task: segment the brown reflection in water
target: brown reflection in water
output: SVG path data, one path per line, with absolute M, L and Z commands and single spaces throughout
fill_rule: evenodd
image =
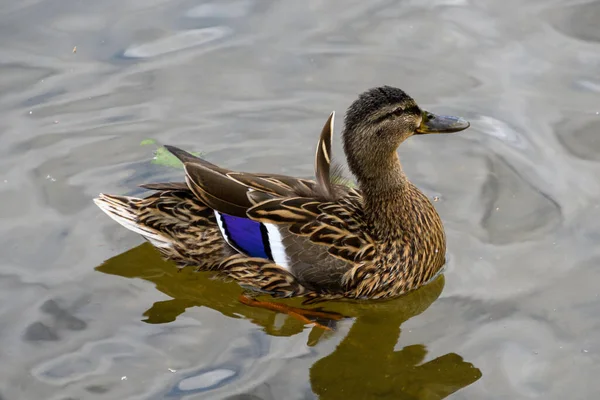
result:
M 310 371 L 310 378 L 313 391 L 322 399 L 361 399 L 374 397 L 384 399 L 442 399 L 481 378 L 481 371 L 454 353 L 444 355 L 428 362 L 422 363 L 428 351 L 424 345 L 411 345 L 397 351 L 393 350 L 399 338 L 402 323 L 426 310 L 440 296 L 445 280 L 441 277 L 429 285 L 400 298 L 389 301 L 364 303 L 348 302 L 326 302 L 326 311 L 339 313 L 355 320 L 348 334 L 331 354 L 315 362 Z M 179 271 L 171 263 L 163 261 L 151 245 L 145 243 L 108 260 L 95 269 L 101 272 L 131 278 L 141 278 L 154 283 L 157 289 L 171 297 L 171 300 L 157 302 L 143 314 L 147 323 L 165 323 L 173 321 L 189 307 L 200 306 L 208 307 L 232 318 L 243 317 L 262 327 L 267 334 L 277 336 L 292 336 L 302 331 L 305 327 L 301 322 L 293 318 L 286 318 L 282 325 L 275 322 L 276 313 L 264 309 L 246 306 L 237 300 L 243 290 L 234 282 L 225 282 L 206 273 L 196 273 L 189 268 Z M 329 332 L 313 327 L 309 337 L 309 345 L 314 345 Z M 301 299 L 292 299 L 281 302 L 300 308 Z
M 377 398 L 382 399 L 442 399 L 478 380 L 482 376 L 481 371 L 454 353 L 449 353 L 423 364 L 427 351 L 425 346 L 420 344 L 407 346 L 397 351 L 393 350 L 401 332 L 400 327 L 402 323 L 426 310 L 437 298 L 443 289 L 444 279 L 440 277 L 429 285 L 393 301 L 361 307 L 356 319 L 348 334 L 331 354 L 315 362 L 310 371 L 310 378 L 313 391 L 323 400 L 344 398 L 357 399 Z

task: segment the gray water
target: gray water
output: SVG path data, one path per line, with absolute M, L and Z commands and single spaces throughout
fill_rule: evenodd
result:
M 88 1 L 0 1 L 0 399 L 365 399 L 591 399 L 600 397 L 600 63 L 600 1 L 433 0 L 391 1 Z M 370 306 L 326 304 L 322 307 L 350 316 L 327 333 L 281 315 L 240 305 L 237 285 L 190 272 L 178 273 L 138 236 L 110 221 L 90 200 L 99 192 L 138 195 L 137 184 L 168 179 L 181 180 L 183 170 L 153 163 L 154 150 L 167 143 L 197 152 L 227 168 L 311 177 L 315 141 L 330 111 L 338 111 L 334 153 L 342 160 L 339 132 L 344 110 L 364 89 L 384 84 L 402 87 L 426 110 L 469 118 L 473 127 L 459 134 L 416 137 L 401 145 L 400 154 L 407 175 L 435 201 L 448 233 L 449 262 L 445 278 L 401 300 Z

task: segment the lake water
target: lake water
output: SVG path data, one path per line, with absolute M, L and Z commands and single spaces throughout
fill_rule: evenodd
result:
M 0 0 L 0 333 L 0 399 L 18 399 L 253 399 L 598 399 L 600 395 L 600 157 L 600 1 L 531 0 L 283 1 L 234 0 L 230 1 L 147 0 L 97 1 Z M 464 116 L 473 126 L 460 134 L 414 137 L 400 147 L 400 155 L 409 178 L 436 200 L 448 234 L 448 266 L 444 277 L 405 298 L 374 304 L 325 303 L 321 307 L 347 316 L 329 333 L 285 316 L 238 303 L 239 287 L 202 273 L 179 272 L 139 237 L 111 221 L 91 201 L 99 192 L 139 195 L 138 183 L 182 179 L 183 170 L 153 163 L 156 147 L 167 143 L 198 152 L 227 168 L 311 177 L 315 142 L 330 111 L 338 111 L 334 153 L 342 160 L 339 132 L 345 108 L 365 89 L 384 84 L 402 87 L 429 111 Z

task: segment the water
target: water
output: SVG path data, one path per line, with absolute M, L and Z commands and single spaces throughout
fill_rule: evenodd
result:
M 0 240 L 0 398 L 5 399 L 354 399 L 591 399 L 600 395 L 600 249 L 600 24 L 600 1 L 431 0 L 425 1 L 101 1 L 0 1 Z M 155 146 L 168 143 L 205 154 L 206 158 L 230 168 L 311 177 L 314 142 L 331 109 L 338 112 L 334 151 L 341 158 L 339 134 L 342 113 L 359 92 L 381 83 L 402 87 L 429 111 L 464 116 L 473 126 L 461 134 L 412 138 L 399 150 L 406 172 L 429 196 L 435 196 L 448 234 L 450 262 L 444 278 L 398 301 L 367 305 L 327 303 L 324 308 L 349 316 L 328 333 L 271 312 L 240 305 L 239 286 L 189 272 L 178 273 L 137 236 L 116 225 L 90 201 L 98 192 L 139 194 L 138 183 L 181 178 L 183 171 L 151 163 Z M 151 138 L 157 145 L 139 145 Z

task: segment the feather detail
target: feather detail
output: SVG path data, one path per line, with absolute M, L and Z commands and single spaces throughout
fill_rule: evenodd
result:
M 167 182 L 165 183 L 151 183 L 139 185 L 139 187 L 151 190 L 160 191 L 171 191 L 175 190 L 180 191 L 188 191 L 189 189 L 186 182 Z
M 241 255 L 235 255 L 225 259 L 219 264 L 218 269 L 220 273 L 229 277 L 237 281 L 242 286 L 258 291 L 270 293 L 273 297 L 288 297 L 301 296 L 309 292 L 295 277 L 283 268 L 269 260 L 248 257 Z
M 266 229 L 263 224 L 246 218 L 237 217 L 224 214 L 214 211 L 218 226 L 226 242 L 239 252 L 251 257 L 258 257 L 273 260 Z
M 95 204 L 110 217 L 124 227 L 132 231 L 141 235 L 149 241 L 156 247 L 160 249 L 173 247 L 172 242 L 158 230 L 150 228 L 152 227 L 139 223 L 135 210 L 137 209 L 136 204 L 136 199 L 131 197 L 100 194 L 99 197 L 94 199 Z
M 325 246 L 328 253 L 340 259 L 352 262 L 362 262 L 370 260 L 374 255 L 374 240 L 362 229 L 364 222 L 360 220 L 360 214 L 350 217 L 355 206 L 354 202 L 340 203 L 323 203 L 315 199 L 298 197 L 286 199 L 272 199 L 264 201 L 248 209 L 247 214 L 250 218 L 266 224 L 289 224 L 289 231 L 294 234 L 306 237 L 313 243 Z
M 186 181 L 190 189 L 205 203 L 212 208 L 223 213 L 239 217 L 245 217 L 245 211 L 252 205 L 247 196 L 248 188 L 222 174 L 217 170 L 211 169 L 199 164 L 195 164 L 185 163 Z
M 289 258 L 285 247 L 283 244 L 283 239 L 279 229 L 281 228 L 277 225 L 273 224 L 261 224 L 267 229 L 268 235 L 268 244 L 272 255 L 271 259 L 279 266 L 291 273 L 293 273 L 290 264 Z
M 291 272 L 289 261 L 280 231 L 278 226 L 273 224 L 265 224 L 247 218 L 243 218 L 225 215 L 217 211 L 214 211 L 219 228 L 226 242 L 236 250 L 241 253 L 249 257 L 258 257 L 272 261 L 289 272 Z
M 332 136 L 334 129 L 334 122 L 335 112 L 332 112 L 330 115 L 323 128 L 316 148 L 315 161 L 315 175 L 318 187 L 322 195 L 325 199 L 332 200 L 334 199 L 334 191 L 331 184 L 330 175 L 331 158 Z
M 141 235 L 155 246 L 165 258 L 175 261 L 181 266 L 190 265 L 205 269 L 211 269 L 225 257 L 231 255 L 232 251 L 224 241 L 216 224 L 212 209 L 199 202 L 190 191 L 177 191 L 161 191 L 142 199 L 130 197 L 101 194 L 94 201 L 106 214 L 126 228 Z

